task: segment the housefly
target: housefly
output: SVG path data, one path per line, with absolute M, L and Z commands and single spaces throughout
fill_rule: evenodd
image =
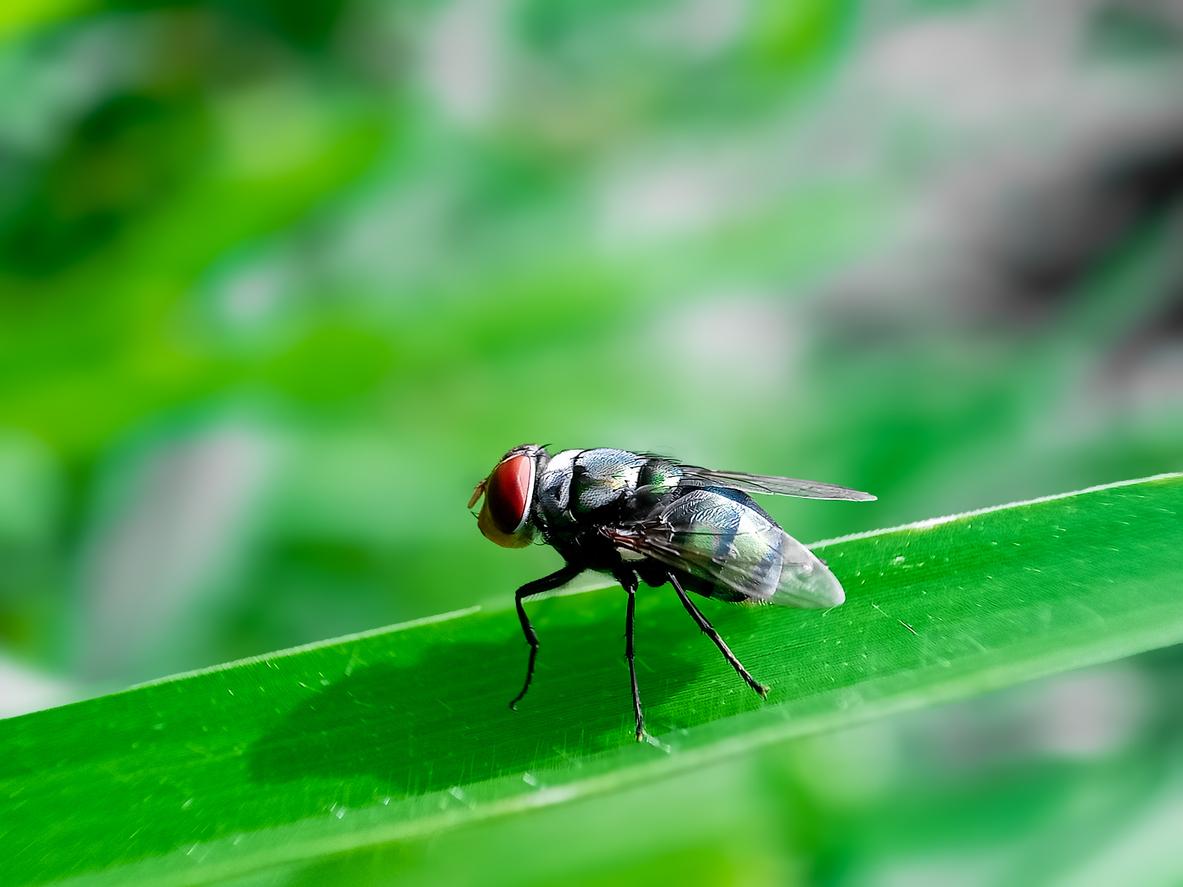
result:
M 485 537 L 503 547 L 523 547 L 539 536 L 563 557 L 565 564 L 553 573 L 523 585 L 515 594 L 517 615 L 530 650 L 524 684 L 509 706 L 514 709 L 529 690 L 540 644 L 523 605 L 524 599 L 560 587 L 588 569 L 613 575 L 626 592 L 626 657 L 630 672 L 637 740 L 644 738 L 644 724 L 634 658 L 635 595 L 640 581 L 655 587 L 669 583 L 692 619 L 749 687 L 763 697 L 769 689 L 752 677 L 686 592 L 727 601 L 769 603 L 795 607 L 830 608 L 844 603 L 844 591 L 836 578 L 816 556 L 785 532 L 748 493 L 860 501 L 874 500 L 873 495 L 826 483 L 703 468 L 651 454 L 604 448 L 562 451 L 551 456 L 543 446 L 529 444 L 512 448 L 474 489 L 469 508 L 485 497 L 477 521 Z

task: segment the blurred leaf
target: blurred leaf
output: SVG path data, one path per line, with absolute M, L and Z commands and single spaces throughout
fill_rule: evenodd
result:
M 783 738 L 806 735 L 1183 640 L 1178 531 L 1183 504 L 1183 474 L 1173 474 L 855 536 L 819 546 L 850 594 L 846 606 L 825 613 L 707 605 L 708 613 L 752 672 L 775 688 L 764 705 L 737 680 L 666 592 L 645 592 L 638 608 L 640 679 L 654 745 L 635 746 L 621 649 L 622 599 L 611 592 L 571 595 L 532 606 L 544 647 L 535 687 L 516 715 L 504 706 L 521 679 L 524 651 L 512 610 L 468 611 L 280 653 L 145 685 L 125 692 L 0 724 L 0 782 L 7 805 L 5 848 L 7 883 L 45 882 L 82 875 L 99 882 L 190 883 L 366 848 L 473 820 L 549 805 L 688 769 Z
M 16 0 L 0 8 L 0 37 L 8 39 L 21 34 L 86 11 L 94 5 L 90 0 Z

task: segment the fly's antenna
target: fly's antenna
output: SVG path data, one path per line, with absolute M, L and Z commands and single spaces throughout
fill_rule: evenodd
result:
M 476 504 L 484 493 L 486 488 L 487 480 L 482 479 L 475 487 L 471 497 L 468 502 L 467 507 L 470 511 Z

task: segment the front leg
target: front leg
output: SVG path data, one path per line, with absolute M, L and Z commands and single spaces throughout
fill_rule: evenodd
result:
M 645 736 L 643 715 L 636 673 L 634 644 L 635 598 L 638 580 L 635 574 L 630 572 L 619 575 L 618 579 L 627 594 L 626 623 L 626 645 L 625 654 L 629 667 L 635 719 L 635 737 L 638 742 L 643 741 Z
M 530 647 L 527 670 L 523 687 L 509 704 L 510 708 L 516 710 L 516 705 L 526 694 L 532 681 L 539 642 L 523 605 L 524 598 L 559 588 L 583 572 L 583 568 L 568 562 L 556 572 L 523 585 L 515 594 L 516 608 L 522 630 L 526 640 Z

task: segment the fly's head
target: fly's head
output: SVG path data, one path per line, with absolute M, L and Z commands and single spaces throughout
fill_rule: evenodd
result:
M 500 546 L 511 548 L 525 547 L 534 539 L 536 527 L 531 514 L 538 478 L 548 459 L 545 449 L 539 445 L 528 444 L 513 448 L 500 460 L 486 479 L 477 484 L 468 506 L 471 510 L 483 496 L 484 500 L 478 516 L 478 526 L 484 536 Z

